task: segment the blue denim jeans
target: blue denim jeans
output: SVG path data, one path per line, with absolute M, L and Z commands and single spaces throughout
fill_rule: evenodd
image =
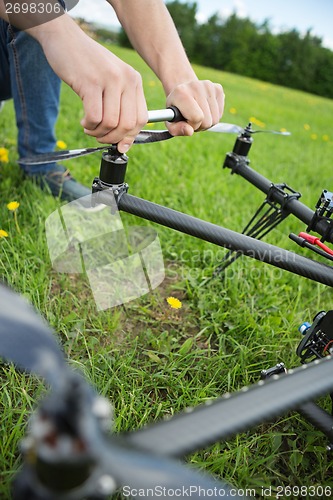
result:
M 49 65 L 38 42 L 26 33 L 18 30 L 4 21 L 0 18 L 0 101 L 13 98 L 14 102 L 18 132 L 18 151 L 20 158 L 34 154 L 50 152 L 54 150 L 56 143 L 54 129 L 58 114 L 61 81 Z M 21 165 L 26 174 L 32 175 L 47 172 L 53 168 L 55 164 L 45 164 L 47 165 L 25 166 Z

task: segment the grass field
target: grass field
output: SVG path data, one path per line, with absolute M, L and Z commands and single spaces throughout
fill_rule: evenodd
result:
M 7 103 L 0 116 L 0 145 L 9 150 L 9 161 L 0 163 L 0 228 L 9 235 L 0 239 L 0 276 L 32 302 L 58 333 L 72 364 L 82 370 L 98 391 L 114 402 L 115 431 L 134 429 L 154 420 L 258 381 L 261 370 L 282 361 L 288 366 L 298 365 L 295 349 L 299 340 L 298 326 L 304 321 L 310 321 L 317 312 L 331 307 L 332 291 L 326 287 L 250 259 L 240 258 L 222 280 L 209 280 L 225 252 L 220 248 L 165 228 L 157 228 L 163 251 L 167 276 L 163 284 L 152 293 L 125 306 L 98 312 L 85 277 L 55 273 L 52 269 L 46 245 L 44 221 L 59 205 L 58 201 L 41 192 L 22 177 L 17 165 L 15 120 L 12 103 Z M 313 208 L 323 188 L 332 190 L 333 134 L 333 101 L 246 78 L 198 67 L 198 77 L 223 83 L 226 94 L 225 121 L 245 126 L 250 119 L 266 129 L 289 129 L 292 137 L 257 135 L 250 156 L 252 166 L 274 182 L 284 182 L 302 193 L 302 201 Z M 232 150 L 235 138 L 231 135 L 200 133 L 191 138 L 177 138 L 158 144 L 133 147 L 130 152 L 127 180 L 130 186 L 130 193 L 235 230 L 241 230 L 264 197 L 243 180 L 221 169 L 225 154 Z M 258 499 L 263 488 L 283 486 L 320 485 L 333 487 L 332 458 L 326 451 L 326 440 L 298 415 L 292 413 L 224 443 L 217 444 L 189 458 L 191 462 L 226 479 L 239 488 L 256 488 Z M 1 381 L 0 498 L 9 499 L 9 483 L 19 464 L 18 446 L 30 413 L 44 389 L 40 381 L 18 373 L 11 367 L 1 365 Z M 73 149 L 96 145 L 94 140 L 83 135 L 79 123 L 82 114 L 81 103 L 71 90 L 63 85 L 60 117 L 57 126 L 57 137 Z M 140 71 L 143 76 L 149 110 L 163 108 L 165 103 L 161 84 L 134 52 L 113 47 L 117 54 Z M 67 163 L 74 177 L 89 186 L 99 170 L 99 154 Z M 290 217 L 265 240 L 297 251 L 288 237 L 288 233 L 305 230 L 303 225 Z M 182 309 L 171 309 L 165 300 L 169 295 L 181 299 Z M 123 225 L 149 224 L 122 213 Z M 16 221 L 6 205 L 12 201 L 20 202 Z

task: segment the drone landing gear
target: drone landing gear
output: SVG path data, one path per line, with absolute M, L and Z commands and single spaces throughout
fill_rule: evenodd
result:
M 256 180 L 254 183 L 259 189 L 267 193 L 265 199 L 241 233 L 259 240 L 265 236 L 279 224 L 291 213 L 288 207 L 290 201 L 299 199 L 301 195 L 286 184 L 278 184 L 268 183 L 260 174 L 256 174 Z M 230 168 L 232 174 L 236 174 L 245 167 L 249 170 L 249 162 L 248 155 L 253 142 L 252 136 L 253 132 L 251 122 L 237 138 L 232 152 L 227 154 L 223 168 Z M 221 265 L 217 267 L 214 274 L 219 275 L 230 265 L 242 255 L 242 252 L 229 251 L 225 256 Z
M 260 206 L 241 233 L 260 240 L 282 222 L 290 213 L 287 207 L 288 204 L 291 199 L 298 199 L 301 195 L 285 184 L 272 184 L 265 200 Z M 243 254 L 240 252 L 229 251 L 225 256 L 221 265 L 217 267 L 214 274 L 217 275 L 221 273 Z

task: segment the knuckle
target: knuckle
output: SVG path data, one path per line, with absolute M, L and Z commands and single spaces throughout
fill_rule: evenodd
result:
M 204 80 L 203 83 L 206 87 L 210 89 L 214 88 L 214 83 L 210 80 Z
M 141 76 L 138 72 L 129 66 L 128 65 L 124 73 L 124 76 L 126 80 L 126 83 L 135 86 L 142 85 L 142 81 Z
M 142 86 L 143 85 L 142 78 L 141 74 L 137 71 L 134 71 L 135 75 L 134 73 L 134 76 L 138 85 Z
M 184 84 L 180 84 L 176 87 L 175 91 L 179 97 L 180 98 L 184 97 L 184 96 L 188 95 L 188 89 L 186 85 Z
M 193 115 L 193 121 L 199 124 L 201 124 L 204 120 L 205 117 L 204 114 L 203 110 L 200 107 Z
M 208 97 L 212 97 L 216 98 L 217 94 L 218 94 L 218 90 L 215 84 L 212 82 L 208 80 L 207 79 L 204 83 L 204 87 Z
M 98 127 L 101 121 L 101 118 L 96 114 L 98 113 L 89 113 L 86 117 L 86 128 L 92 131 Z
M 122 73 L 121 68 L 117 67 L 116 65 L 112 65 L 112 66 L 110 69 L 110 75 L 112 79 L 114 82 L 121 81 L 122 76 L 123 72 Z
M 103 129 L 107 132 L 113 130 L 118 127 L 119 122 L 119 118 L 114 116 L 109 116 L 104 120 L 103 125 Z
M 86 129 L 92 132 L 98 127 L 99 123 L 97 120 L 95 120 L 88 118 L 87 120 L 87 124 L 85 126 Z
M 137 122 L 139 127 L 141 128 L 147 124 L 149 118 L 148 115 L 148 111 L 145 105 L 142 110 L 141 108 L 138 113 L 138 115 Z
M 215 84 L 215 89 L 216 93 L 218 96 L 222 96 L 223 99 L 225 96 L 224 90 L 222 85 L 220 84 Z
M 210 117 L 208 117 L 202 121 L 201 125 L 201 129 L 204 130 L 208 129 L 208 128 L 212 127 L 213 123 L 213 119 Z
M 97 74 L 90 74 L 89 77 L 88 81 L 89 85 L 94 92 L 98 91 L 101 88 L 100 81 Z
M 136 120 L 132 119 L 127 119 L 126 122 L 122 123 L 122 129 L 125 134 L 129 134 L 131 132 L 135 132 L 138 127 Z

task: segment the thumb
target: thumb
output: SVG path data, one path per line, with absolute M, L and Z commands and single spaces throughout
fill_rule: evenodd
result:
M 192 136 L 194 132 L 194 130 L 192 126 L 186 122 L 182 121 L 183 122 L 179 122 L 173 123 L 167 122 L 167 128 L 171 135 L 176 136 Z

